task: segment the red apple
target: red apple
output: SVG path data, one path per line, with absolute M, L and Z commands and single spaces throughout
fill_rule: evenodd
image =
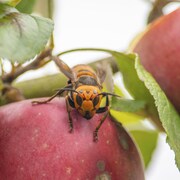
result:
M 61 99 L 54 99 L 51 103 L 32 106 L 31 100 L 27 100 L 16 103 L 10 104 L 0 108 L 0 179 L 5 180 L 40 180 L 44 179 L 63 180 L 83 180 L 87 179 L 92 180 L 104 179 L 121 180 L 143 180 L 144 176 L 142 163 L 137 149 L 131 138 L 122 126 L 114 123 L 110 117 L 106 119 L 99 131 L 99 142 L 93 142 L 93 132 L 103 114 L 96 114 L 92 119 L 88 121 L 79 115 L 75 109 L 72 112 L 72 117 L 74 125 L 73 133 L 69 133 L 68 116 L 66 109 L 65 101 L 62 97 Z
M 169 14 L 165 15 L 158 19 L 148 26 L 147 30 L 143 34 L 135 45 L 133 51 L 139 54 L 141 61 L 143 65 L 154 77 L 178 111 L 180 113 L 180 7 L 178 9 Z

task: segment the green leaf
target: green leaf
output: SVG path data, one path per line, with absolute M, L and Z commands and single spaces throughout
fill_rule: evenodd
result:
M 149 90 L 145 87 L 144 83 L 140 80 L 134 67 L 135 65 L 135 59 L 137 57 L 133 54 L 125 54 L 117 52 L 114 52 L 113 55 L 115 58 L 119 68 L 123 76 L 123 81 L 126 88 L 130 94 L 135 100 L 146 103 L 146 111 L 150 114 L 157 117 L 158 116 L 156 108 L 154 102 L 154 100 L 152 96 L 149 92 Z
M 20 12 L 24 13 L 28 13 L 29 14 L 33 12 L 33 9 L 35 4 L 37 0 L 21 0 L 21 1 L 16 7 Z
M 117 121 L 122 123 L 124 126 L 128 127 L 130 125 L 137 125 L 137 123 L 138 123 L 146 117 L 143 116 L 135 113 L 129 112 L 117 111 L 112 109 L 111 108 L 110 113 Z
M 22 0 L 0 0 L 0 7 L 2 3 L 3 4 L 6 4 L 11 6 L 15 6 Z
M 158 137 L 158 133 L 157 131 L 153 131 L 147 130 L 149 131 L 141 130 L 132 130 L 134 131 L 130 131 L 130 133 L 133 137 L 134 138 L 137 145 L 138 145 L 138 149 L 139 148 L 142 155 L 144 161 L 145 167 L 147 167 L 151 160 L 154 150 L 156 149 Z
M 113 76 L 112 69 L 109 63 L 104 63 L 104 66 L 107 68 L 105 69 L 106 77 L 104 83 L 106 88 L 108 92 L 113 93 L 114 91 L 114 85 Z
M 18 13 L 18 11 L 14 8 L 10 6 L 3 4 L 0 3 L 0 21 L 3 17 L 4 19 L 4 15 L 5 16 L 12 13 Z M 1 29 L 1 25 L 0 27 Z
M 180 117 L 172 105 L 168 100 L 165 94 L 161 89 L 154 79 L 151 75 L 151 74 L 146 71 L 142 66 L 139 61 L 139 59 L 137 56 L 136 59 L 135 67 L 137 71 L 139 77 L 145 84 L 154 98 L 155 99 L 155 103 L 157 107 L 160 119 L 165 130 L 167 134 L 167 141 L 172 149 L 175 153 L 176 164 L 180 170 Z
M 141 100 L 137 100 L 125 99 L 121 99 L 116 97 L 112 97 L 111 106 L 111 108 L 117 111 L 130 112 L 136 112 L 141 110 L 145 108 L 146 102 Z
M 143 119 L 146 117 L 144 113 L 141 110 L 145 108 L 145 104 L 146 105 L 144 101 L 140 101 L 129 99 L 123 99 L 124 95 L 121 89 L 116 85 L 114 85 L 114 93 L 122 97 L 123 98 L 112 97 L 111 102 L 111 106 L 110 110 L 111 114 L 117 121 L 122 123 L 128 127 L 128 125 L 138 125 L 136 124 L 141 122 L 139 121 Z
M 12 62 L 19 61 L 17 62 L 22 63 L 32 58 L 42 50 L 45 46 L 52 32 L 53 28 L 53 23 L 51 20 L 44 18 L 20 13 L 14 8 L 12 8 L 8 6 L 2 5 L 4 6 L 0 6 L 0 35 L 1 39 L 0 46 L 0 54 L 1 58 L 5 58 L 10 60 Z
M 124 97 L 125 96 L 123 92 L 119 86 L 115 84 L 114 85 L 114 93 L 122 97 Z
M 135 112 L 137 113 L 142 110 L 145 109 L 146 103 L 144 100 L 140 100 L 126 99 L 125 100 L 124 95 L 121 90 L 117 85 L 114 85 L 114 93 L 117 95 L 121 96 L 122 98 L 117 97 L 113 96 L 111 100 L 111 109 L 118 111 L 129 112 Z
M 3 88 L 3 83 L 1 77 L 0 80 L 0 92 Z

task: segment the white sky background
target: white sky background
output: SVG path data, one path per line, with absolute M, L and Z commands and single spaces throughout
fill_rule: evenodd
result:
M 104 48 L 123 51 L 127 49 L 128 45 L 135 36 L 145 28 L 146 18 L 150 8 L 150 4 L 148 4 L 147 0 L 56 0 L 55 29 L 55 53 L 74 48 L 88 48 L 86 47 Z M 146 180 L 161 180 L 159 179 L 167 180 L 171 179 L 176 180 L 180 179 L 180 174 L 175 165 L 174 158 L 174 154 L 166 143 L 165 136 L 160 136 L 157 149 L 154 154 L 153 159 L 146 173 Z M 73 53 L 62 57 L 70 66 L 81 63 L 85 63 L 105 56 L 107 55 L 102 53 L 83 52 L 79 53 Z M 171 11 L 174 7 L 173 6 L 167 11 Z M 52 71 L 48 68 L 48 71 Z
M 148 0 L 56 0 L 55 15 L 55 53 L 75 48 L 86 48 L 90 47 L 99 48 L 103 48 L 115 50 L 125 51 L 133 38 L 145 28 L 146 18 L 150 8 L 150 4 L 148 4 Z M 165 136 L 160 136 L 157 149 L 154 154 L 153 159 L 146 173 L 146 180 L 170 180 L 168 179 L 176 180 L 180 179 L 180 174 L 174 162 L 174 154 L 166 143 Z M 63 60 L 70 66 L 72 66 L 81 63 L 87 63 L 108 55 L 103 53 L 82 52 L 80 53 L 73 53 L 62 56 Z M 52 64 L 51 68 L 48 66 L 43 69 L 43 74 L 51 74 L 59 70 Z M 171 11 L 175 6 L 171 6 L 167 11 Z M 28 77 L 28 72 L 24 77 Z M 35 76 L 37 77 L 39 73 Z

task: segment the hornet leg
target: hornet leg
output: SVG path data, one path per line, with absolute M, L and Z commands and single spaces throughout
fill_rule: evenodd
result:
M 66 98 L 66 107 L 68 115 L 69 131 L 71 133 L 73 130 L 73 123 L 72 119 L 71 114 L 70 115 L 72 103 L 69 97 L 70 96 L 66 96 L 65 100 Z
M 64 92 L 67 91 L 67 88 L 70 88 L 71 87 L 71 85 L 69 85 L 59 90 L 53 95 L 49 98 L 47 100 L 44 100 L 44 101 L 32 101 L 32 104 L 45 104 L 51 101 L 52 99 L 54 99 L 56 96 L 60 96 Z M 68 90 L 69 90 L 69 89 Z
M 59 91 L 52 96 L 46 100 L 42 101 L 32 101 L 32 104 L 45 104 L 49 102 L 57 96 L 58 96 L 63 92 Z
M 101 119 L 100 122 L 93 133 L 93 141 L 96 142 L 98 141 L 98 132 L 101 126 L 107 117 L 109 113 L 109 100 L 107 94 L 106 97 L 106 103 L 105 107 L 102 107 L 97 110 L 96 113 L 101 113 L 105 112 L 105 113 Z

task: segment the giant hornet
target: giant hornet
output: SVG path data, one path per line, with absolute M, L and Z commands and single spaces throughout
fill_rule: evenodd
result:
M 67 92 L 67 94 L 65 98 L 66 102 L 66 106 L 68 114 L 69 123 L 70 129 L 69 131 L 72 132 L 73 128 L 73 123 L 71 115 L 71 109 L 74 108 L 86 119 L 88 120 L 92 118 L 96 113 L 104 113 L 98 125 L 95 129 L 93 133 L 93 140 L 96 141 L 98 140 L 98 131 L 105 120 L 109 113 L 109 100 L 108 95 L 115 96 L 119 96 L 111 93 L 103 92 L 102 91 L 102 83 L 104 82 L 105 78 L 105 71 L 101 70 L 96 73 L 90 66 L 86 65 L 77 65 L 75 66 L 71 69 L 70 67 L 57 57 L 53 56 L 52 58 L 65 76 L 69 78 L 67 85 L 63 88 L 59 89 L 55 94 L 48 99 L 44 101 L 34 101 L 31 103 L 36 104 L 41 104 L 50 102 L 51 100 L 57 96 L 60 96 L 62 93 Z M 104 107 L 100 107 L 101 101 L 104 96 L 106 98 L 105 105 Z

